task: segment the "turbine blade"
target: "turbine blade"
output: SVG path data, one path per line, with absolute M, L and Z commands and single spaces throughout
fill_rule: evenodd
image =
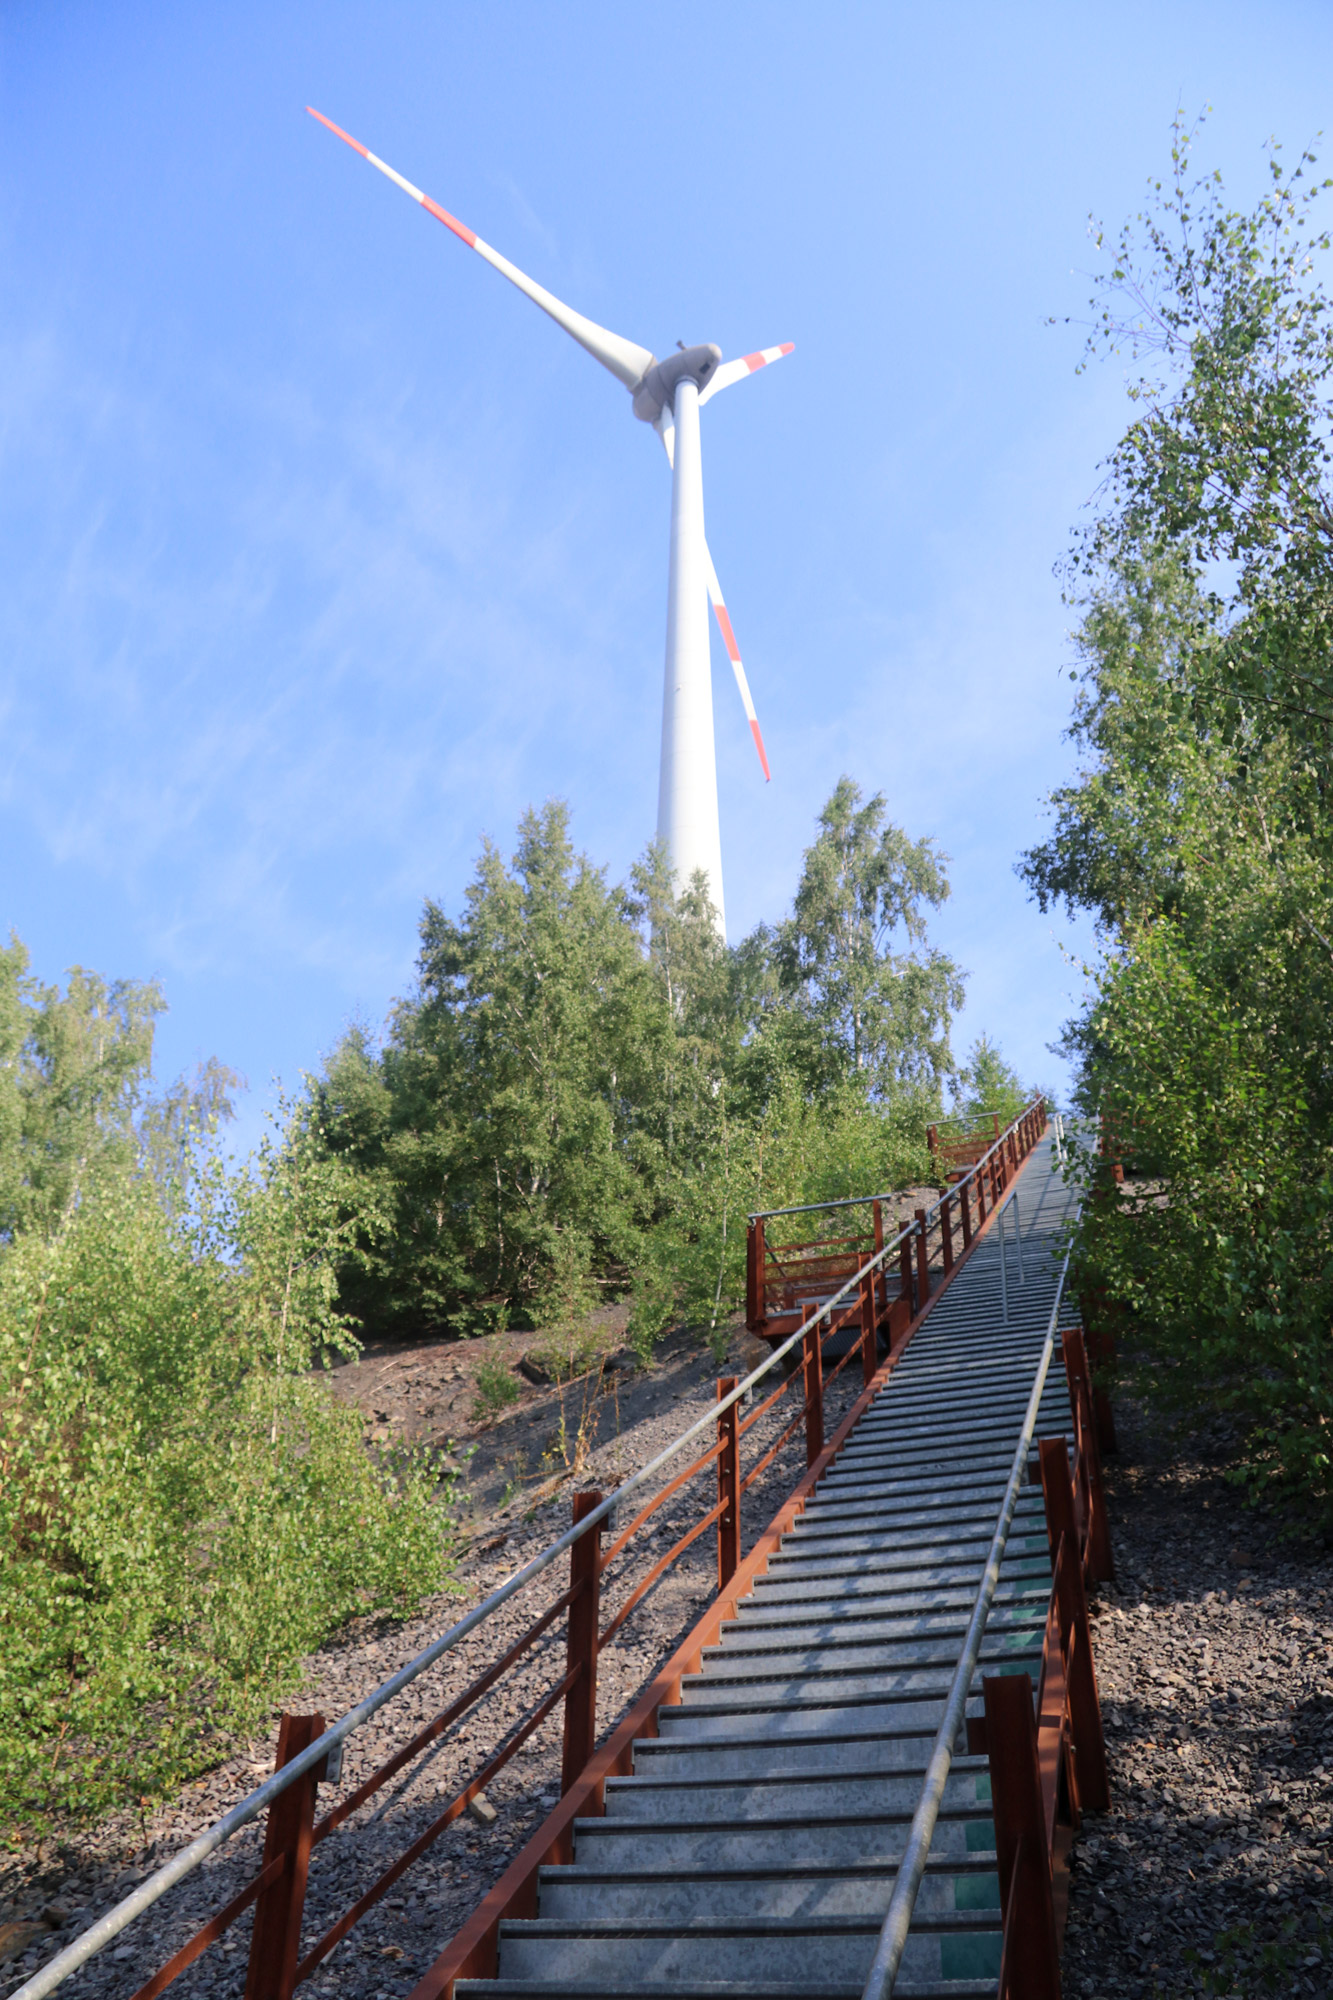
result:
M 766 782 L 771 780 L 771 774 L 760 728 L 732 625 L 721 591 L 716 571 L 709 552 L 708 557 L 708 593 L 736 681 Z
M 653 425 L 662 442 L 670 466 L 674 471 L 674 414 L 669 406 L 664 405 Z
M 392 181 L 524 293 L 632 392 L 656 359 L 649 350 L 606 329 L 570 308 L 534 281 L 462 223 L 314 107 L 306 107 L 310 114 Z
M 777 361 L 794 351 L 794 343 L 789 342 L 752 353 L 727 363 L 718 368 L 698 399 L 701 407 L 716 394 L 767 365 Z

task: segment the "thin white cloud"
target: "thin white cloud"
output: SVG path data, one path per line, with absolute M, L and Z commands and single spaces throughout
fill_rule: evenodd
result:
M 409 396 L 387 420 L 382 403 L 321 425 L 303 391 L 282 382 L 214 385 L 244 427 L 264 430 L 271 446 L 261 473 L 246 478 L 202 462 L 198 511 L 185 537 L 148 502 L 114 513 L 96 487 L 101 454 L 122 458 L 122 495 L 184 484 L 166 417 L 86 375 L 47 337 L 0 364 L 13 393 L 0 404 L 0 465 L 9 491 L 29 481 L 40 497 L 39 538 L 66 541 L 55 601 L 12 595 L 0 621 L 8 630 L 0 798 L 37 831 L 54 859 L 104 872 L 152 904 L 159 870 L 182 877 L 171 918 L 149 923 L 168 968 L 272 949 L 303 965 L 379 980 L 383 960 L 351 910 L 332 919 L 311 909 L 302 867 L 352 853 L 380 855 L 398 893 L 427 884 L 474 844 L 478 819 L 513 821 L 492 807 L 521 788 L 534 741 L 580 727 L 606 705 L 605 662 L 633 587 L 587 570 L 587 494 L 571 482 L 558 516 L 537 533 L 518 531 L 513 514 L 513 442 L 479 419 L 454 441 L 423 440 L 412 428 Z M 100 451 L 83 449 L 94 416 Z

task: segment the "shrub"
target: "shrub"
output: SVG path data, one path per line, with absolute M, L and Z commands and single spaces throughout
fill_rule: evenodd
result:
M 216 1753 L 222 1733 L 251 1727 L 298 1678 L 301 1657 L 356 1612 L 407 1609 L 446 1574 L 450 1517 L 432 1497 L 436 1475 L 422 1458 L 374 1463 L 364 1448 L 359 1413 L 334 1404 L 311 1365 L 319 1353 L 354 1344 L 328 1311 L 338 1198 L 325 1163 L 313 1169 L 301 1140 L 265 1152 L 253 1174 L 209 1168 L 182 1219 L 149 1175 L 118 1170 L 79 1190 L 55 1234 L 17 1233 L 0 1260 L 0 1827 L 32 1833 L 169 1786 Z
M 475 1395 L 473 1407 L 474 1420 L 484 1422 L 496 1417 L 519 1400 L 520 1390 L 508 1366 L 500 1359 L 492 1358 L 481 1362 L 474 1375 Z

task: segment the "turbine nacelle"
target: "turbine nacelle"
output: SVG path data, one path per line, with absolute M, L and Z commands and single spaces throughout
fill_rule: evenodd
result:
M 722 360 L 721 349 L 712 342 L 681 349 L 660 361 L 655 359 L 633 391 L 633 408 L 635 416 L 647 423 L 656 424 L 664 411 L 673 408 L 676 385 L 683 379 L 692 379 L 702 391 L 710 383 Z

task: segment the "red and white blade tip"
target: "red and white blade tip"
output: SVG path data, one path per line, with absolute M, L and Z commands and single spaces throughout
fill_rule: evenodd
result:
M 723 390 L 748 378 L 762 368 L 785 357 L 794 351 L 794 343 L 788 342 L 755 351 L 722 364 L 716 371 L 699 397 L 701 406 Z
M 472 248 L 478 248 L 478 240 L 474 232 L 344 130 L 316 108 L 307 106 L 308 113 L 341 139 L 357 153 L 389 178 L 428 212 Z
M 794 351 L 794 343 L 788 342 L 751 353 L 743 357 L 746 368 L 752 373 L 764 366 L 786 356 Z
M 655 359 L 649 350 L 614 333 L 570 308 L 503 256 L 477 234 L 322 113 L 308 106 L 308 112 L 364 159 L 370 163 L 510 281 L 633 392 Z
M 761 732 L 732 624 L 715 573 L 712 569 L 709 581 L 709 595 L 726 651 L 730 660 L 747 719 L 766 781 L 771 781 L 771 773 Z

